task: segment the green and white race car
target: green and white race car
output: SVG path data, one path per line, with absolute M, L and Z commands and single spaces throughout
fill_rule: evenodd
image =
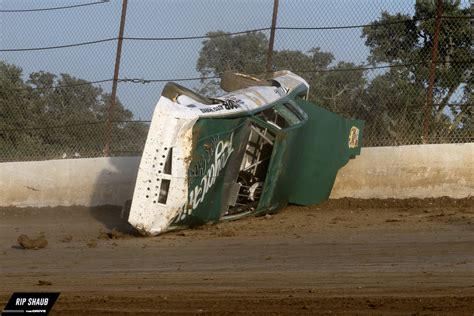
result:
M 175 83 L 168 83 L 165 87 L 155 109 L 139 169 L 128 221 L 144 235 L 156 235 L 170 230 L 186 228 L 211 222 L 236 219 L 241 217 L 275 212 L 290 203 L 306 205 L 319 203 L 329 197 L 337 172 L 350 158 L 360 154 L 363 125 L 364 121 L 343 118 L 307 101 L 309 86 L 304 79 L 288 71 L 281 71 L 273 74 L 272 78 L 261 80 L 241 74 L 227 74 L 222 78 L 221 87 L 228 93 L 220 97 L 207 98 Z

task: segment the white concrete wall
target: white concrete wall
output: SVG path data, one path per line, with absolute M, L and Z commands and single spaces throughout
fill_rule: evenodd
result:
M 115 157 L 111 158 L 93 158 L 56 160 L 29 162 L 14 162 L 0 163 L 0 206 L 30 206 L 39 207 L 64 205 L 62 206 L 77 205 L 92 206 L 105 204 L 122 205 L 128 199 L 132 198 L 140 157 Z
M 418 198 L 447 196 L 455 198 L 461 198 L 474 195 L 474 142 L 464 144 L 449 144 L 417 145 L 390 147 L 363 148 L 360 156 L 350 162 L 340 170 L 331 194 L 331 198 L 351 197 L 360 198 L 403 198 L 418 197 Z
M 466 144 L 422 145 L 391 147 L 363 148 L 361 155 L 351 161 L 339 171 L 331 198 L 351 197 L 362 198 L 386 198 L 433 197 L 448 196 L 460 198 L 474 195 L 474 143 Z M 120 205 L 132 196 L 140 159 L 140 157 L 117 157 L 111 158 L 69 159 L 32 162 L 16 162 L 0 163 L 0 206 L 31 206 L 35 207 L 79 205 L 90 206 L 107 204 Z

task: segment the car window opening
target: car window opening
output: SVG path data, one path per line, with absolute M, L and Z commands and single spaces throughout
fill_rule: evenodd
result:
M 166 204 L 167 200 L 171 181 L 166 179 L 164 179 L 161 181 L 161 185 L 159 195 L 158 202 L 162 204 Z
M 170 148 L 168 152 L 165 164 L 163 169 L 163 173 L 166 174 L 171 175 L 172 166 L 172 162 L 173 148 Z
M 272 153 L 275 140 L 275 134 L 268 129 L 251 123 L 249 137 L 242 162 L 239 171 L 237 182 L 240 186 L 235 206 L 231 207 L 224 215 L 227 216 L 252 211 L 257 207 L 262 193 Z

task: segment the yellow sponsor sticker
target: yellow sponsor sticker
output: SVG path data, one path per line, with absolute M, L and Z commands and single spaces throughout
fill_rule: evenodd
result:
M 348 143 L 349 148 L 354 148 L 358 147 L 359 143 L 359 130 L 357 127 L 353 126 L 352 126 L 350 130 L 349 136 Z

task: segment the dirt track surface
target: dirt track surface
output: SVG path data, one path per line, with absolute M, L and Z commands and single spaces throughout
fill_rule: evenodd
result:
M 61 295 L 53 310 L 53 315 L 85 314 L 89 315 L 192 314 L 232 314 L 236 313 L 271 314 L 342 314 L 365 313 L 388 314 L 474 314 L 474 198 L 461 200 L 440 199 L 428 200 L 338 200 L 312 207 L 289 207 L 276 215 L 251 218 L 148 238 L 136 236 L 131 228 L 120 220 L 120 209 L 115 207 L 101 207 L 90 209 L 79 207 L 28 209 L 0 208 L 0 305 L 4 306 L 13 291 L 60 291 Z M 22 233 L 34 238 L 43 235 L 49 243 L 45 249 L 21 249 L 16 240 Z

